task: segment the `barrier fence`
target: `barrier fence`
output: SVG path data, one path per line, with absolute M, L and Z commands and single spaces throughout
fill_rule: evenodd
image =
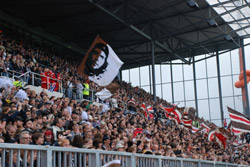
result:
M 70 89 L 66 92 L 65 92 L 66 88 L 63 88 L 62 80 L 60 80 L 42 75 L 31 71 L 25 73 L 21 73 L 13 70 L 6 70 L 6 72 L 2 72 L 0 75 L 3 76 L 14 79 L 13 80 L 13 81 L 17 78 L 19 78 L 22 86 L 27 85 L 25 84 L 36 86 L 41 86 L 42 82 L 42 78 L 46 78 L 47 80 L 47 88 L 51 89 L 49 82 L 52 80 L 58 83 L 58 90 L 56 90 L 60 93 L 67 93 L 65 94 L 68 95 L 68 91 L 72 92 L 71 93 L 71 98 L 81 100 L 79 99 L 83 99 L 83 97 L 79 98 L 80 96 L 77 95 L 77 91 L 76 88 Z M 93 100 L 94 98 L 94 94 L 95 94 L 94 90 L 89 89 L 89 99 L 87 100 Z M 1 66 L 0 68 L 3 69 Z
M 41 146 L 33 145 L 11 144 L 2 143 L 0 146 L 1 163 L 0 163 L 2 167 L 67 167 L 100 167 L 104 165 L 113 160 L 120 160 L 121 164 L 120 167 L 245 167 L 241 165 L 226 163 L 211 161 L 198 160 L 192 159 L 174 158 L 162 156 L 149 155 L 128 153 L 124 152 L 107 151 L 99 150 L 86 149 L 72 148 L 61 147 Z

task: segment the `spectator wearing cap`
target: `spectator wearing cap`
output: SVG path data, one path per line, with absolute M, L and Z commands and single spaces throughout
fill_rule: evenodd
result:
M 46 101 L 44 106 L 46 111 L 50 111 L 52 106 L 51 102 L 48 101 L 47 103 Z
M 124 147 L 123 143 L 118 141 L 116 145 L 116 151 L 122 152 L 126 151 L 124 149 Z
M 111 148 L 109 144 L 111 143 L 110 142 L 110 139 L 108 135 L 104 135 L 103 138 L 103 142 L 102 149 L 105 150 L 109 150 L 110 152 Z
M 32 132 L 33 130 L 33 123 L 31 119 L 29 119 L 25 121 L 25 123 L 24 128 L 29 131 Z
M 21 117 L 20 116 L 16 116 L 14 119 L 13 123 L 17 130 L 19 132 L 24 130 L 23 123 L 23 121 Z

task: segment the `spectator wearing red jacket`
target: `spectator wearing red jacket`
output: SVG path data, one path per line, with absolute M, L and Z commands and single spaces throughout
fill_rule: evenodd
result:
M 57 91 L 58 89 L 58 88 L 57 84 L 58 86 L 57 81 L 57 70 L 56 72 L 57 66 L 54 66 L 51 73 L 51 80 L 50 78 L 51 86 L 56 88 L 54 88 L 54 91 Z
M 41 87 L 45 89 L 49 89 L 50 85 L 50 78 L 52 74 L 52 72 L 47 68 L 45 68 L 44 72 L 41 73 L 42 76 L 41 77 L 42 82 Z

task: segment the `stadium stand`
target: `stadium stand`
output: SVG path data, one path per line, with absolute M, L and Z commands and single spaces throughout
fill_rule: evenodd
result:
M 14 86 L 10 88 L 1 89 L 0 113 L 1 111 L 0 138 L 0 143 L 14 143 L 38 145 L 48 145 L 53 146 L 83 148 L 136 153 L 158 155 L 170 157 L 179 157 L 213 161 L 234 163 L 244 165 L 250 165 L 250 133 L 242 134 L 239 139 L 234 136 L 229 137 L 224 149 L 217 143 L 208 139 L 208 131 L 202 130 L 201 125 L 206 124 L 209 128 L 214 129 L 218 128 L 213 123 L 206 121 L 191 114 L 195 109 L 185 109 L 177 108 L 183 117 L 188 113 L 188 118 L 193 120 L 192 126 L 201 129 L 197 132 L 192 132 L 192 128 L 187 128 L 182 124 L 176 123 L 174 119 L 167 118 L 166 112 L 160 105 L 170 108 L 174 106 L 162 99 L 157 98 L 156 103 L 152 99 L 152 95 L 137 87 L 132 87 L 130 83 L 120 82 L 120 87 L 110 99 L 102 101 L 96 97 L 86 99 L 82 101 L 78 100 L 83 96 L 79 94 L 85 88 L 81 85 L 86 81 L 76 74 L 77 62 L 65 59 L 49 53 L 37 48 L 31 48 L 24 42 L 14 40 L 8 37 L 4 34 L 0 34 L 0 69 L 1 76 L 12 78 L 12 73 L 8 73 L 9 69 L 20 73 L 20 75 L 30 71 L 40 74 L 47 72 L 44 77 L 48 76 L 56 78 L 60 75 L 60 79 L 66 95 L 61 97 L 50 96 L 44 90 L 37 92 L 31 87 Z M 20 100 L 15 94 L 22 88 L 26 93 L 28 97 Z M 95 83 L 89 82 L 90 88 L 93 92 L 97 92 L 101 90 Z M 51 87 L 42 86 L 43 78 L 35 79 L 35 86 L 41 86 L 46 89 Z M 30 75 L 25 75 L 21 77 L 29 86 L 32 80 Z M 142 107 L 143 102 L 148 106 L 152 106 L 152 110 L 146 113 L 147 109 Z M 98 100 L 99 103 L 94 103 Z

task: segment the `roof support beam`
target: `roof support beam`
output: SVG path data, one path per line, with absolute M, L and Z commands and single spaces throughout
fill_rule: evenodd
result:
M 139 29 L 133 25 L 131 24 L 126 23 L 126 22 L 119 17 L 114 14 L 102 6 L 96 3 L 92 0 L 89 0 L 89 2 L 90 2 L 100 9 L 114 18 L 131 29 L 146 39 L 150 41 L 154 40 L 152 38 L 152 37 L 143 32 Z M 163 50 L 178 58 L 184 62 L 189 64 L 190 62 L 184 58 L 180 56 L 175 53 L 170 49 L 166 47 L 161 43 L 159 41 L 155 41 L 155 45 L 162 49 Z

